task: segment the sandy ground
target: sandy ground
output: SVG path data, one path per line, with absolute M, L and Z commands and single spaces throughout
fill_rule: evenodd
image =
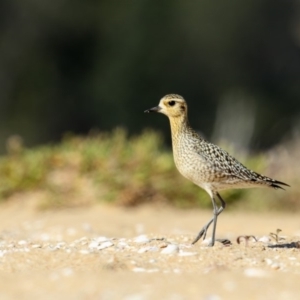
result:
M 232 243 L 231 247 L 218 243 L 212 249 L 199 242 L 192 247 L 190 243 L 204 223 L 211 217 L 211 212 L 198 210 L 178 210 L 168 207 L 154 207 L 146 206 L 134 209 L 127 209 L 101 205 L 92 207 L 40 212 L 24 201 L 14 201 L 0 206 L 0 299 L 125 299 L 129 300 L 162 299 L 178 300 L 183 299 L 202 299 L 209 300 L 232 299 L 300 299 L 300 250 L 295 242 L 300 241 L 300 218 L 298 214 L 225 212 L 219 218 L 217 233 L 218 238 L 228 238 Z M 262 241 L 237 244 L 236 240 L 239 235 L 253 235 Z M 268 239 L 269 232 L 275 232 L 278 227 L 282 229 L 280 235 L 286 238 L 278 243 Z

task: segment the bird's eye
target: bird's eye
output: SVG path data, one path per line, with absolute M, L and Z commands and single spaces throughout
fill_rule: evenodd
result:
M 167 103 L 171 106 L 174 106 L 175 105 L 175 101 L 170 101 Z

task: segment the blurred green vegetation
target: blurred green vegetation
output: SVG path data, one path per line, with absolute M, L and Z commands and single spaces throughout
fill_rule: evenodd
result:
M 29 194 L 31 199 L 35 199 L 39 208 L 44 209 L 62 208 L 93 204 L 99 202 L 106 202 L 117 205 L 130 206 L 153 202 L 173 205 L 181 208 L 202 207 L 211 209 L 211 203 L 209 197 L 204 191 L 181 176 L 176 169 L 173 160 L 172 152 L 164 146 L 161 135 L 153 131 L 146 131 L 136 136 L 128 137 L 126 131 L 120 128 L 108 133 L 92 133 L 87 137 L 67 135 L 61 143 L 29 149 L 23 148 L 21 140 L 17 137 L 11 137 L 7 145 L 8 154 L 0 158 L 0 201 L 6 201 Z M 299 189 L 287 192 L 263 189 L 257 189 L 254 193 L 250 190 L 230 190 L 222 193 L 231 210 L 237 207 L 248 207 L 252 209 L 281 209 L 292 210 L 300 208 L 300 204 L 297 200 L 300 193 Z M 241 159 L 250 168 L 263 173 L 266 169 L 266 157 L 259 155 L 250 156 L 244 155 Z M 292 185 L 299 181 L 287 168 L 292 165 L 285 162 L 285 171 L 276 172 L 276 176 Z M 271 165 L 277 167 L 280 162 L 278 153 L 274 152 L 277 158 L 276 163 Z M 272 170 L 268 170 L 268 175 L 275 177 Z M 234 149 L 224 145 L 234 155 Z

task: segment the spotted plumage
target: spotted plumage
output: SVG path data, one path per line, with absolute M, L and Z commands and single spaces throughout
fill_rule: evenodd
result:
M 161 99 L 158 106 L 145 111 L 146 112 L 157 112 L 165 114 L 169 119 L 171 127 L 172 139 L 172 144 L 174 159 L 177 168 L 182 175 L 204 189 L 211 197 L 214 209 L 214 216 L 201 230 L 193 243 L 196 243 L 203 235 L 204 239 L 209 226 L 213 223 L 213 229 L 212 240 L 210 245 L 213 246 L 215 241 L 215 233 L 217 220 L 217 216 L 222 212 L 225 207 L 225 202 L 217 191 L 233 188 L 267 187 L 278 188 L 282 189 L 281 185 L 288 186 L 287 184 L 259 174 L 250 170 L 221 148 L 205 140 L 195 131 L 190 127 L 187 115 L 188 107 L 183 97 L 175 94 L 169 94 Z M 215 199 L 220 199 L 221 205 L 218 209 Z

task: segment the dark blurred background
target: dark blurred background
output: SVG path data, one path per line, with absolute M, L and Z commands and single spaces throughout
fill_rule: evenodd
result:
M 127 128 L 129 134 L 140 133 L 144 128 L 152 127 L 163 131 L 169 143 L 169 126 L 165 117 L 144 115 L 144 110 L 157 104 L 160 98 L 168 93 L 179 93 L 188 100 L 191 124 L 212 141 L 228 140 L 245 149 L 259 150 L 268 148 L 300 132 L 300 1 L 274 0 L 183 1 L 163 0 L 159 1 L 139 0 L 132 1 L 90 0 L 0 0 L 0 149 L 3 154 L 6 139 L 13 134 L 20 134 L 27 146 L 59 141 L 65 133 L 86 134 L 92 129 L 107 130 L 120 126 Z

